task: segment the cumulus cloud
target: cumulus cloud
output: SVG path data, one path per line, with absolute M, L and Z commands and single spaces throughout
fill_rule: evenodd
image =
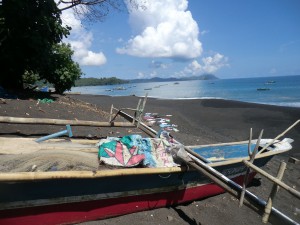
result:
M 117 53 L 141 57 L 160 57 L 184 59 L 188 59 L 195 58 L 201 55 L 202 51 L 202 44 L 198 39 L 199 31 L 197 23 L 192 17 L 191 11 L 187 11 L 188 4 L 187 0 L 167 0 L 163 1 L 157 0 L 153 0 L 145 2 L 145 10 L 138 8 L 134 8 L 128 2 L 127 6 L 129 9 L 129 21 L 133 29 L 137 31 L 138 35 L 128 40 L 125 46 L 117 49 Z
M 92 33 L 85 30 L 82 25 L 80 19 L 76 18 L 71 8 L 62 12 L 62 17 L 63 24 L 72 27 L 71 34 L 67 39 L 64 39 L 64 42 L 69 43 L 74 51 L 73 59 L 83 66 L 99 66 L 105 64 L 107 60 L 103 52 L 99 51 L 100 52 L 94 52 L 90 50 L 92 45 L 93 37 Z
M 209 56 L 209 57 L 202 58 L 202 62 L 200 63 L 196 60 L 194 60 L 186 67 L 181 71 L 178 73 L 176 73 L 176 76 L 185 77 L 183 76 L 194 75 L 198 75 L 206 73 L 214 73 L 220 69 L 224 67 L 229 66 L 228 62 L 228 58 L 223 55 L 219 54 L 221 53 L 217 53 L 213 56 Z

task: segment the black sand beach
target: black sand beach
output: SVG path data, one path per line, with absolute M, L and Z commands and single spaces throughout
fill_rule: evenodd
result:
M 179 132 L 170 133 L 185 145 L 192 145 L 247 140 L 250 128 L 253 128 L 253 137 L 257 138 L 260 130 L 264 129 L 264 138 L 274 138 L 300 118 L 300 108 L 295 108 L 264 105 L 222 100 L 170 100 L 148 99 L 146 105 L 145 112 L 155 112 L 162 115 L 171 114 L 171 122 L 178 125 Z M 238 208 L 238 201 L 228 194 L 221 195 L 170 208 L 163 208 L 145 212 L 141 212 L 109 219 L 84 223 L 89 225 L 96 224 L 152 224 L 199 224 L 203 225 L 222 224 L 261 224 L 261 217 L 246 207 Z M 117 97 L 86 95 L 46 96 L 54 99 L 54 103 L 38 103 L 38 97 L 31 97 L 19 95 L 17 99 L 2 96 L 0 100 L 0 116 L 29 117 L 70 119 L 104 121 L 108 121 L 111 104 L 118 108 L 128 107 L 135 108 L 139 98 L 134 96 L 122 97 Z M 263 169 L 275 176 L 280 163 L 283 159 L 288 164 L 283 181 L 299 190 L 300 186 L 300 165 L 287 162 L 290 156 L 300 158 L 300 124 L 284 136 L 294 139 L 293 150 L 284 155 L 274 157 Z M 65 128 L 58 126 L 46 126 L 8 124 L 0 123 L 0 136 L 18 136 L 29 137 L 49 134 Z M 141 131 L 137 129 L 121 128 L 108 128 L 74 127 L 73 133 L 75 137 L 81 137 L 98 138 L 108 136 L 120 136 Z M 295 220 L 300 222 L 300 201 L 281 189 L 274 202 L 275 207 Z M 272 186 L 270 182 L 258 175 L 254 182 L 250 185 L 249 190 L 266 200 Z

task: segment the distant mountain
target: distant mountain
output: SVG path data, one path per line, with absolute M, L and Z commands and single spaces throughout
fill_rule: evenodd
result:
M 148 79 L 135 79 L 127 80 L 131 83 L 139 83 L 156 82 L 174 82 L 181 81 L 198 80 L 213 80 L 220 79 L 214 75 L 210 74 L 202 74 L 204 75 L 196 76 L 187 77 L 179 78 L 165 78 L 155 77 Z
M 103 78 L 82 78 L 78 80 L 75 81 L 75 86 L 88 86 L 109 85 L 121 84 L 130 83 L 137 83 L 158 82 L 176 82 L 180 81 L 199 80 L 211 80 L 220 79 L 215 76 L 211 74 L 203 74 L 205 75 L 196 76 L 181 78 L 164 78 L 156 77 L 148 79 L 135 79 L 127 80 L 119 79 L 115 77 Z

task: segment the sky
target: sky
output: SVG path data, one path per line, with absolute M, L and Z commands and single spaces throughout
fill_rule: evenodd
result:
M 71 35 L 63 41 L 70 43 L 74 52 L 73 59 L 80 65 L 85 77 L 93 77 L 97 78 L 114 76 L 123 79 L 149 78 L 156 77 L 189 77 L 208 73 L 213 74 L 222 79 L 233 78 L 296 75 L 300 75 L 300 0 L 231 0 L 227 1 L 217 0 L 136 0 L 143 7 L 134 7 L 124 0 L 124 9 L 120 11 L 112 10 L 102 21 L 86 22 L 84 15 L 80 18 L 76 17 L 71 9 L 63 11 L 62 19 L 64 24 L 72 27 Z

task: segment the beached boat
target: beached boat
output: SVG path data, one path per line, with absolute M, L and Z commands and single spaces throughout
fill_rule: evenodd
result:
M 189 202 L 224 192 L 222 188 L 213 183 L 205 176 L 186 166 L 159 168 L 130 168 L 90 171 L 65 171 L 0 173 L 0 224 L 21 224 L 25 225 L 48 224 L 67 224 L 99 219 L 111 217 L 130 213 Z M 238 183 L 242 183 L 246 168 L 241 160 L 249 160 L 248 151 L 248 141 L 240 142 L 188 147 L 201 156 L 206 164 Z M 33 139 L 25 138 L 1 138 L 1 154 L 23 154 L 35 151 L 49 151 L 56 148 L 68 149 L 74 151 L 98 152 L 98 148 L 94 146 L 95 141 L 87 140 L 74 140 L 65 142 L 60 139 L 51 139 L 37 144 Z M 255 156 L 254 164 L 259 167 L 263 166 L 275 155 L 288 151 L 292 148 L 289 138 L 276 142 Z M 263 138 L 260 142 L 260 149 L 272 140 Z M 16 148 L 13 144 L 23 145 L 22 149 Z M 254 177 L 255 173 L 250 173 L 249 182 Z M 255 144 L 251 144 L 252 152 Z

